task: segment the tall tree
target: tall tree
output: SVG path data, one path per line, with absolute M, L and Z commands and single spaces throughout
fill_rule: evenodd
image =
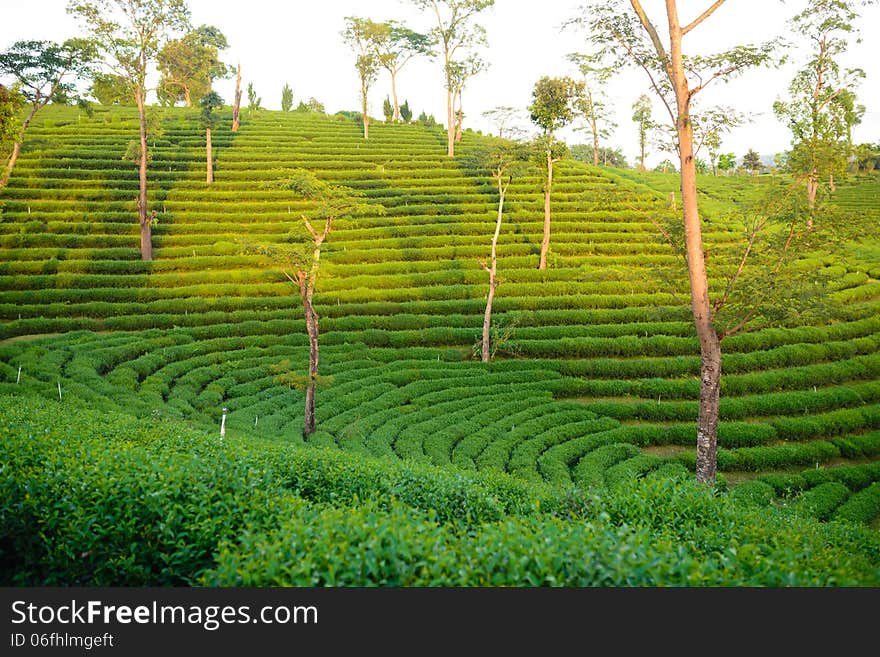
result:
M 107 105 L 134 106 L 135 102 L 124 79 L 116 75 L 95 71 L 92 76 L 92 83 L 88 91 L 95 100 L 102 105 Z
M 808 202 L 814 206 L 820 180 L 826 178 L 832 181 L 835 174 L 845 172 L 848 148 L 842 136 L 847 133 L 847 112 L 841 112 L 837 102 L 846 94 L 850 94 L 850 105 L 854 99 L 854 90 L 865 75 L 863 70 L 856 68 L 842 68 L 839 60 L 849 46 L 849 36 L 859 34 L 855 24 L 858 17 L 855 0 L 812 0 L 805 9 L 791 19 L 790 24 L 793 30 L 807 39 L 812 48 L 812 55 L 803 68 L 796 73 L 789 86 L 789 100 L 774 102 L 774 110 L 778 117 L 787 123 L 792 133 L 793 149 L 789 159 L 789 166 L 793 173 L 806 182 Z M 812 227 L 813 215 L 806 220 Z
M 553 181 L 553 165 L 561 159 L 564 152 L 561 147 L 565 145 L 555 139 L 555 132 L 572 122 L 577 115 L 578 104 L 583 96 L 583 83 L 575 81 L 568 77 L 558 78 L 551 78 L 544 76 L 535 84 L 532 95 L 532 103 L 529 108 L 531 120 L 544 131 L 539 143 L 539 147 L 545 159 L 546 167 L 543 189 L 544 195 L 544 216 L 543 235 L 538 269 L 542 270 L 546 269 L 550 242 L 551 207 L 550 200 Z
M 345 17 L 346 26 L 342 33 L 343 39 L 354 51 L 356 56 L 355 67 L 358 73 L 360 81 L 360 91 L 364 136 L 365 140 L 369 138 L 369 126 L 368 99 L 369 91 L 378 76 L 379 59 L 373 47 L 372 27 L 374 23 L 366 19 L 355 17 Z
M 240 114 L 242 94 L 241 87 L 241 66 L 238 62 L 236 70 L 236 83 L 233 101 L 232 124 L 231 128 L 232 132 L 238 132 L 240 128 Z
M 288 112 L 292 110 L 294 100 L 293 95 L 292 87 L 286 82 L 282 88 L 281 99 L 281 110 L 284 112 Z
M 483 71 L 487 66 L 485 61 L 475 55 L 471 55 L 461 61 L 455 61 L 450 64 L 449 79 L 453 86 L 454 128 L 454 143 L 461 142 L 464 115 L 462 103 L 462 96 L 463 90 L 468 80 Z
M 524 147 L 518 143 L 499 138 L 486 140 L 468 155 L 477 171 L 488 171 L 497 188 L 499 197 L 495 227 L 490 247 L 489 261 L 479 260 L 479 264 L 489 275 L 489 287 L 483 322 L 481 342 L 481 362 L 490 362 L 494 347 L 490 343 L 493 305 L 495 295 L 499 282 L 497 275 L 497 246 L 501 230 L 505 197 L 515 174 L 521 169 L 527 159 Z
M 643 94 L 635 102 L 632 107 L 633 112 L 632 119 L 637 125 L 639 146 L 639 171 L 646 171 L 645 164 L 647 137 L 652 125 L 651 112 L 651 101 L 649 96 Z
M 571 54 L 568 59 L 577 64 L 583 77 L 584 90 L 578 104 L 579 113 L 585 122 L 592 137 L 593 149 L 593 164 L 597 167 L 600 163 L 600 149 L 599 142 L 600 138 L 607 138 L 615 125 L 611 118 L 612 114 L 604 88 L 612 76 L 614 70 L 610 67 L 601 65 L 600 59 L 593 55 L 577 54 Z
M 366 29 L 372 48 L 380 66 L 386 69 L 390 75 L 391 85 L 392 121 L 400 121 L 400 108 L 397 89 L 397 76 L 406 63 L 417 56 L 431 56 L 433 43 L 430 36 L 412 30 L 396 21 L 377 23 L 367 20 Z
M 186 107 L 191 107 L 210 91 L 214 80 L 228 77 L 231 72 L 230 67 L 220 61 L 220 53 L 228 47 L 227 39 L 217 27 L 202 25 L 179 39 L 169 40 L 157 55 L 158 68 L 161 76 L 157 91 L 157 95 L 161 103 L 171 105 L 182 101 Z
M 456 69 L 455 62 L 467 61 L 466 52 L 486 43 L 484 28 L 475 22 L 476 15 L 494 5 L 494 0 L 411 0 L 417 7 L 424 11 L 430 11 L 436 19 L 436 24 L 430 33 L 443 55 L 444 73 L 446 77 L 447 105 L 447 155 L 454 158 L 455 152 L 456 121 L 455 108 L 455 79 Z
M 642 70 L 663 104 L 678 132 L 677 145 L 680 164 L 681 193 L 684 230 L 684 254 L 687 266 L 693 319 L 701 350 L 700 395 L 697 428 L 697 452 L 696 475 L 699 482 L 714 483 L 717 464 L 717 434 L 721 372 L 721 341 L 724 336 L 715 328 L 715 309 L 710 300 L 705 256 L 698 204 L 691 104 L 695 96 L 716 80 L 727 79 L 751 67 L 770 63 L 780 44 L 774 41 L 757 46 L 738 46 L 712 55 L 686 56 L 683 47 L 683 38 L 702 25 L 724 4 L 725 0 L 716 0 L 685 23 L 681 21 L 676 0 L 665 0 L 665 41 L 639 0 L 598 0 L 588 5 L 580 22 L 589 28 L 590 40 L 607 61 L 618 66 L 633 65 Z
M 255 251 L 269 257 L 282 269 L 283 273 L 299 290 L 304 312 L 309 344 L 309 362 L 308 373 L 303 386 L 305 390 L 305 403 L 303 436 L 310 436 L 316 430 L 315 411 L 316 390 L 319 377 L 319 318 L 314 305 L 314 295 L 319 269 L 322 246 L 330 235 L 334 221 L 341 218 L 359 216 L 367 213 L 382 214 L 384 210 L 381 206 L 365 204 L 358 191 L 322 182 L 306 170 L 285 171 L 285 177 L 270 186 L 290 192 L 292 198 L 310 202 L 313 208 L 310 217 L 302 216 L 303 225 L 308 235 L 292 235 L 293 243 L 276 243 L 269 245 L 248 245 L 249 250 Z
M 524 132 L 515 124 L 519 118 L 520 111 L 515 108 L 508 106 L 498 106 L 483 112 L 482 116 L 494 124 L 497 129 L 499 138 L 505 138 L 505 133 L 519 136 L 519 133 Z
M 138 215 L 140 227 L 140 244 L 141 258 L 147 261 L 152 260 L 152 220 L 148 214 L 147 193 L 148 138 L 146 112 L 147 75 L 150 64 L 154 62 L 163 43 L 169 35 L 189 29 L 189 11 L 184 0 L 71 0 L 67 11 L 78 18 L 105 57 L 105 61 L 112 73 L 125 81 L 138 108 L 140 137 Z
M 206 183 L 211 185 L 214 181 L 212 143 L 212 129 L 217 125 L 218 118 L 214 111 L 223 106 L 223 99 L 213 90 L 202 96 L 199 102 L 201 108 L 200 117 L 200 122 L 206 133 Z
M 51 101 L 66 102 L 76 95 L 74 80 L 85 76 L 89 71 L 96 54 L 94 45 L 88 41 L 80 39 L 72 39 L 60 44 L 49 41 L 20 41 L 13 44 L 6 52 L 0 53 L 0 75 L 11 77 L 21 99 L 30 106 L 27 115 L 22 122 L 9 157 L 0 178 L 0 189 L 6 186 L 17 161 L 27 131 L 35 115 Z

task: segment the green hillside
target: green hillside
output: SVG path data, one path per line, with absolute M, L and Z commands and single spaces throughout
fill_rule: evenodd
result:
M 365 142 L 359 125 L 335 116 L 261 111 L 236 133 L 215 129 L 216 184 L 205 186 L 203 137 L 190 111 L 155 109 L 163 127 L 151 146 L 150 207 L 157 211 L 154 262 L 140 261 L 136 218 L 137 170 L 122 157 L 137 132 L 135 111 L 100 108 L 91 119 L 72 108 L 51 107 L 39 115 L 8 187 L 0 195 L 0 387 L 4 444 L 9 447 L 7 492 L 12 500 L 37 485 L 50 500 L 53 484 L 33 471 L 34 449 L 57 450 L 56 471 L 97 482 L 70 443 L 82 440 L 87 459 L 120 459 L 122 476 L 140 479 L 137 459 L 193 449 L 213 460 L 222 409 L 228 407 L 227 440 L 237 451 L 222 458 L 228 476 L 241 477 L 251 459 L 267 458 L 253 467 L 271 480 L 289 454 L 320 454 L 341 469 L 370 462 L 377 473 L 358 487 L 358 503 L 309 498 L 320 487 L 270 482 L 306 500 L 292 501 L 318 528 L 346 509 L 381 524 L 411 517 L 415 534 L 438 521 L 427 482 L 463 481 L 492 488 L 492 499 L 557 508 L 568 491 L 606 492 L 614 520 L 593 530 L 611 542 L 617 522 L 643 501 L 681 493 L 691 500 L 700 495 L 675 477 L 693 467 L 700 356 L 687 300 L 673 294 L 654 269 L 675 261 L 650 219 L 669 212 L 663 188 L 573 161 L 561 162 L 553 194 L 553 232 L 549 270 L 537 271 L 543 215 L 538 175 L 513 181 L 498 248 L 500 284 L 495 303 L 498 353 L 489 365 L 475 357 L 488 283 L 477 259 L 487 256 L 498 201 L 491 181 L 445 155 L 445 131 L 415 126 L 373 125 Z M 719 502 L 745 526 L 755 521 L 755 505 L 798 524 L 797 535 L 843 547 L 847 524 L 820 529 L 803 516 L 876 525 L 880 514 L 880 320 L 877 245 L 854 245 L 849 254 L 803 254 L 833 279 L 831 308 L 805 325 L 768 325 L 724 341 L 719 466 L 732 493 Z M 298 372 L 307 369 L 308 348 L 298 291 L 269 261 L 242 252 L 240 239 L 273 243 L 299 233 L 311 207 L 265 185 L 297 166 L 363 193 L 376 213 L 337 223 L 324 249 L 315 300 L 321 327 L 321 370 L 330 381 L 318 391 L 317 433 L 302 445 L 303 393 L 277 383 L 272 367 L 287 358 Z M 145 575 L 140 581 L 277 583 L 240 546 L 213 562 L 203 556 L 169 579 Z M 527 516 L 503 540 L 524 541 L 559 521 L 573 545 L 585 529 L 552 513 L 542 520 L 507 506 L 498 513 Z M 423 490 L 394 507 L 375 481 L 394 476 L 381 468 L 413 468 L 422 474 Z M 713 217 L 704 236 L 715 258 L 732 260 L 739 233 Z M 842 187 L 841 198 L 869 220 L 879 210 L 874 182 Z M 645 583 L 749 582 L 748 576 L 720 571 L 695 582 L 665 574 Z M 270 550 L 282 534 L 265 518 L 246 540 Z M 876 581 L 877 552 L 845 572 L 852 582 Z M 132 414 L 131 435 L 110 431 L 101 457 L 101 413 L 112 428 Z M 29 514 L 6 505 L 2 519 L 13 537 Z M 453 541 L 442 526 L 434 547 L 454 562 Z M 486 527 L 471 537 L 476 552 L 496 539 Z M 72 541 L 88 530 L 73 521 L 57 530 Z M 226 540 L 241 539 L 241 526 L 223 525 Z M 467 132 L 461 148 L 466 154 L 482 137 Z M 223 538 L 217 534 L 199 548 L 211 553 Z M 124 565 L 101 581 L 121 583 Z M 650 531 L 675 542 L 665 524 Z M 87 514 L 85 497 L 69 507 Z M 493 583 L 476 576 L 463 583 Z

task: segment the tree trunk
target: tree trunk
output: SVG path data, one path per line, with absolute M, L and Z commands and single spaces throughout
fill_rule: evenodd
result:
M 391 84 L 393 103 L 393 122 L 400 122 L 401 120 L 400 111 L 397 92 L 396 87 L 396 70 L 391 70 Z
M 147 213 L 147 128 L 146 123 L 144 90 L 141 88 L 136 91 L 136 98 L 139 116 L 140 136 L 139 187 L 138 204 L 138 215 L 140 226 L 140 245 L 141 257 L 143 261 L 151 261 L 153 257 L 152 253 L 151 232 L 151 221 Z
M 447 157 L 454 157 L 454 141 L 455 133 L 453 111 L 453 93 L 448 83 L 447 86 Z
M 456 116 L 456 125 L 455 142 L 457 143 L 461 141 L 462 137 L 462 133 L 463 113 L 461 109 L 458 109 Z
M 236 85 L 234 99 L 233 109 L 232 132 L 238 132 L 240 125 L 240 108 L 242 93 L 240 88 L 241 78 L 241 68 L 239 63 L 237 69 Z
M 367 93 L 367 89 L 364 83 L 364 80 L 362 80 L 362 115 L 364 135 L 364 139 L 369 139 L 369 119 L 367 110 L 368 102 Z
M 550 197 L 553 179 L 553 162 L 552 153 L 549 148 L 546 153 L 547 157 L 547 176 L 544 187 L 544 213 L 543 236 L 538 270 L 545 270 L 547 266 L 547 259 L 550 242 L 550 223 L 551 219 L 550 208 Z
M 591 116 L 591 126 L 593 138 L 593 160 L 594 166 L 598 166 L 600 157 L 599 149 L 598 136 L 598 131 L 595 116 Z
M 818 188 L 819 183 L 817 170 L 813 170 L 809 175 L 807 179 L 807 187 L 809 212 L 806 224 L 808 228 L 812 228 L 814 221 L 814 213 Z
M 4 170 L 0 179 L 0 189 L 2 189 L 7 185 L 20 153 L 21 147 L 24 141 L 25 134 L 33 118 L 37 112 L 45 104 L 33 106 L 23 123 L 19 135 L 19 139 L 14 143 L 12 152 L 7 162 Z
M 184 86 L 185 104 L 186 108 L 191 108 L 192 106 L 192 102 L 191 95 L 190 91 L 188 87 Z
M 315 401 L 318 372 L 319 358 L 318 329 L 318 318 L 314 310 L 308 294 L 303 292 L 302 297 L 305 314 L 306 324 L 309 341 L 309 374 L 306 388 L 303 436 L 307 437 L 315 432 L 316 425 L 315 416 Z
M 490 358 L 490 336 L 492 307 L 497 286 L 497 243 L 499 238 L 502 222 L 504 198 L 506 190 L 499 181 L 499 200 L 498 211 L 494 235 L 491 243 L 490 264 L 487 268 L 489 275 L 489 289 L 483 324 L 481 351 L 481 356 L 482 362 L 489 362 Z
M 714 484 L 717 464 L 717 433 L 721 368 L 721 354 L 720 341 L 714 326 L 709 296 L 696 188 L 696 172 L 693 148 L 693 129 L 689 114 L 690 93 L 685 73 L 681 49 L 682 29 L 679 23 L 675 0 L 666 0 L 670 36 L 671 66 L 670 77 L 676 96 L 678 113 L 677 128 L 679 143 L 682 200 L 688 270 L 692 301 L 692 314 L 701 349 L 701 377 L 698 419 L 696 476 L 700 483 Z
M 206 173 L 207 171 L 206 180 L 207 184 L 212 184 L 214 180 L 213 170 L 212 149 L 212 142 L 211 127 L 206 127 L 206 166 L 207 164 Z

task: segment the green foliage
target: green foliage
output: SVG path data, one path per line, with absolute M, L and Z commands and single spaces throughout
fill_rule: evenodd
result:
M 544 76 L 536 82 L 532 94 L 532 102 L 529 108 L 531 120 L 547 134 L 551 136 L 557 131 L 572 122 L 577 117 L 578 105 L 584 93 L 584 83 L 575 81 L 569 77 L 551 78 Z
M 248 108 L 251 113 L 254 113 L 258 111 L 262 108 L 261 105 L 262 99 L 257 94 L 255 90 L 252 82 L 250 82 L 247 88 Z
M 222 108 L 224 103 L 222 98 L 215 91 L 210 91 L 199 99 L 200 113 L 200 122 L 203 128 L 214 129 L 217 125 L 219 117 L 215 114 L 215 110 Z
M 112 105 L 133 106 L 135 102 L 132 92 L 124 78 L 115 75 L 96 72 L 92 78 L 92 84 L 89 91 L 92 96 L 102 105 Z
M 405 100 L 403 104 L 399 107 L 400 111 L 401 118 L 404 123 L 410 123 L 412 119 L 412 111 L 409 105 L 408 100 Z M 431 120 L 427 118 L 423 124 L 427 127 L 433 127 L 433 122 L 430 126 Z
M 391 122 L 394 117 L 394 109 L 391 102 L 390 97 L 386 96 L 383 102 L 383 114 L 385 118 L 386 122 Z
M 202 25 L 179 39 L 167 41 L 157 56 L 158 68 L 161 75 L 157 92 L 160 103 L 164 105 L 172 105 L 182 101 L 188 106 L 200 103 L 201 99 L 211 92 L 213 80 L 227 78 L 232 72 L 232 68 L 219 61 L 220 52 L 228 48 L 227 39 L 217 27 Z

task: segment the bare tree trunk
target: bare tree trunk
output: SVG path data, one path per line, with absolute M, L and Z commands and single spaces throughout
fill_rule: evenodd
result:
M 456 115 L 456 125 L 455 142 L 457 143 L 461 141 L 462 137 L 462 133 L 463 113 L 460 107 Z
M 233 111 L 232 132 L 238 132 L 240 125 L 240 108 L 242 93 L 240 86 L 241 80 L 241 68 L 239 62 L 237 69 L 236 85 L 234 98 Z
M 397 70 L 391 70 L 391 83 L 393 103 L 393 122 L 400 122 L 401 118 L 397 92 L 396 87 L 396 78 Z
M 206 127 L 206 160 L 207 170 L 206 180 L 207 184 L 212 184 L 214 180 L 213 170 L 212 149 L 212 142 L 211 127 Z
M 364 84 L 364 80 L 362 80 L 362 115 L 364 135 L 364 139 L 369 139 L 369 119 L 367 110 L 368 102 L 367 96 L 368 92 L 366 85 Z
M 185 104 L 186 108 L 191 108 L 192 106 L 192 102 L 191 95 L 190 91 L 188 87 L 184 86 Z
M 490 362 L 490 336 L 492 307 L 497 286 L 497 243 L 499 238 L 502 222 L 504 198 L 506 190 L 499 179 L 499 200 L 498 211 L 494 235 L 491 243 L 490 262 L 488 267 L 484 266 L 489 275 L 489 289 L 483 324 L 481 351 L 482 362 Z
M 454 141 L 455 134 L 453 110 L 453 93 L 448 83 L 447 85 L 447 153 L 448 157 L 454 157 L 455 148 L 454 147 L 455 139 Z
M 717 464 L 717 436 L 721 367 L 721 354 L 720 341 L 713 322 L 705 263 L 696 188 L 696 172 L 693 148 L 693 129 L 689 114 L 690 92 L 685 74 L 681 48 L 682 30 L 678 18 L 675 0 L 666 0 L 670 37 L 671 70 L 670 75 L 676 97 L 678 113 L 677 128 L 679 144 L 682 201 L 685 229 L 685 237 L 688 269 L 692 300 L 692 314 L 701 349 L 701 379 L 698 418 L 696 478 L 700 483 L 714 484 Z
M 550 207 L 550 197 L 553 179 L 553 165 L 554 161 L 551 150 L 547 149 L 547 176 L 544 187 L 544 213 L 543 236 L 538 270 L 545 270 L 547 266 L 547 259 L 550 242 L 550 225 L 551 220 Z
M 815 207 L 818 188 L 818 174 L 816 170 L 813 170 L 809 175 L 807 179 L 807 190 L 808 196 L 809 212 L 806 224 L 808 228 L 813 228 L 814 219 L 813 215 Z
M 597 124 L 594 114 L 591 118 L 591 126 L 593 138 L 593 160 L 594 166 L 598 166 L 600 157 L 599 149 Z
M 18 139 L 14 143 L 12 152 L 7 162 L 4 170 L 0 179 L 0 189 L 2 189 L 7 185 L 20 153 L 21 148 L 24 140 L 24 136 L 33 118 L 42 105 L 34 105 L 22 125 Z
M 829 173 L 829 188 L 832 193 L 836 191 L 836 186 L 834 180 L 834 176 L 832 172 L 830 175 Z
M 316 425 L 315 416 L 315 402 L 319 360 L 318 327 L 318 317 L 314 310 L 309 293 L 303 291 L 302 296 L 309 342 L 309 376 L 306 388 L 303 434 L 305 438 L 315 432 Z
M 144 90 L 141 88 L 136 91 L 136 98 L 139 115 L 140 139 L 139 184 L 138 207 L 138 215 L 140 226 L 140 245 L 141 257 L 143 261 L 152 261 L 151 221 L 147 213 L 147 130 L 146 122 Z

